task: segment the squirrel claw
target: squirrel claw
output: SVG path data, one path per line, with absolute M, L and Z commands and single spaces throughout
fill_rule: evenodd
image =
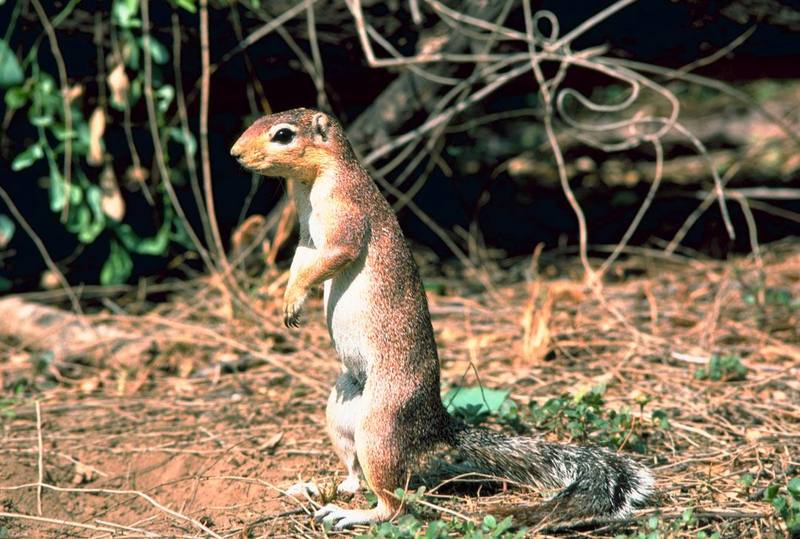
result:
M 327 504 L 314 513 L 314 517 L 317 522 L 330 525 L 335 530 L 341 530 L 358 525 L 370 524 L 374 522 L 374 518 L 370 516 L 369 511 L 353 510 L 349 510 L 343 509 L 333 504 Z
M 301 314 L 302 310 L 300 304 L 287 304 L 284 308 L 284 323 L 286 327 L 291 328 L 298 328 L 301 324 Z
M 290 287 L 287 292 L 284 298 L 284 323 L 287 328 L 298 328 L 301 324 L 301 315 L 306 298 L 306 293 L 299 294 Z

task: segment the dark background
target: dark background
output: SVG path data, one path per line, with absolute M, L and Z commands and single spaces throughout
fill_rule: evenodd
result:
M 800 78 L 800 11 L 778 2 L 675 2 L 652 0 L 631 5 L 576 40 L 575 49 L 607 43 L 611 55 L 676 68 L 724 47 L 754 23 L 756 31 L 736 52 L 696 72 L 738 86 L 761 78 L 783 81 Z M 496 165 L 525 149 L 516 137 L 515 125 L 496 122 L 488 128 L 448 134 L 441 157 L 455 170 L 452 178 L 435 169 L 414 200 L 444 229 L 466 228 L 476 219 L 488 247 L 500 248 L 511 256 L 529 254 L 540 241 L 550 248 L 577 243 L 577 222 L 559 187 L 530 181 L 523 185 L 502 174 L 488 179 Z M 218 66 L 212 77 L 209 122 L 211 162 L 218 220 L 225 242 L 239 222 L 252 180 L 227 153 L 232 143 L 255 117 L 248 104 L 246 89 L 256 76 L 273 111 L 315 104 L 317 94 L 311 79 L 301 68 L 284 40 L 275 32 Z M 31 142 L 35 134 L 24 114 L 16 114 L 0 139 L 0 181 L 71 283 L 97 283 L 99 269 L 109 252 L 107 232 L 90 245 L 80 245 L 48 208 L 44 161 L 16 173 L 10 169 L 11 160 Z M 336 23 L 318 22 L 326 89 L 334 114 L 347 126 L 356 120 L 398 75 L 398 71 L 367 67 L 351 20 L 345 11 Z M 97 56 L 91 33 L 92 14 L 110 10 L 107 2 L 82 1 L 72 17 L 57 29 L 70 81 L 85 86 L 81 106 L 88 117 L 99 94 Z M 646 181 L 631 187 L 589 186 L 577 181 L 574 187 L 588 219 L 591 244 L 613 244 L 619 240 L 647 190 Z M 153 2 L 150 9 L 154 35 L 171 50 L 171 17 L 177 12 L 182 24 L 182 75 L 193 133 L 197 134 L 200 66 L 198 16 L 163 2 Z M 631 242 L 644 245 L 656 238 L 669 239 L 699 202 L 687 194 L 704 186 L 678 189 L 666 185 Z M 684 245 L 716 258 L 750 250 L 739 208 L 731 204 L 732 219 L 739 234 L 735 242 L 728 241 L 716 205 L 711 208 L 685 238 Z M 13 283 L 12 292 L 36 289 L 45 263 L 19 226 L 0 263 L 0 274 Z M 240 43 L 231 24 L 232 9 L 239 15 L 245 36 L 261 24 L 252 10 L 238 4 L 211 3 L 210 16 L 212 65 Z M 384 35 L 407 54 L 413 54 L 419 32 L 410 19 L 407 1 L 367 6 L 368 17 L 383 24 Z M 455 123 L 484 114 L 538 105 L 534 83 L 523 76 L 457 118 Z M 143 237 L 154 233 L 160 225 L 160 209 L 148 206 L 140 192 L 123 189 L 127 222 Z M 534 9 L 551 9 L 559 18 L 563 34 L 608 4 L 603 2 L 534 2 Z M 452 253 L 408 208 L 399 212 L 400 223 L 411 241 L 428 247 L 445 260 Z M 112 111 L 104 140 L 119 178 L 130 164 L 119 111 Z M 24 9 L 9 44 L 20 58 L 44 32 L 31 7 Z M 171 245 L 168 257 L 134 256 L 133 280 L 143 275 L 165 276 L 185 272 L 168 268 L 170 259 L 183 251 L 180 245 Z M 152 169 L 153 151 L 143 99 L 132 110 L 135 141 L 145 167 Z M 267 214 L 285 192 L 280 182 L 263 178 L 245 214 Z M 763 243 L 798 233 L 798 224 L 759 214 L 759 238 Z M 593 73 L 574 71 L 567 84 L 587 93 L 610 82 Z M 181 200 L 197 230 L 200 221 L 187 183 L 176 180 Z M 285 26 L 309 53 L 303 16 Z M 38 59 L 41 69 L 55 75 L 56 66 L 47 44 L 41 44 Z M 488 156 L 477 170 L 458 170 L 466 156 Z M 405 123 L 401 132 L 418 125 L 426 116 L 423 110 Z M 587 149 L 566 153 L 567 162 L 583 155 L 604 158 Z M 8 20 L 13 2 L 0 6 L 0 21 Z M 780 202 L 784 209 L 800 212 L 800 201 Z M 509 22 L 522 30 L 521 12 L 513 11 Z M 157 67 L 166 81 L 173 77 L 170 64 Z M 64 3 L 43 2 L 51 17 Z M 758 177 L 736 180 L 749 185 L 766 185 Z M 645 159 L 653 154 L 645 147 L 631 152 Z M 434 14 L 426 12 L 423 27 L 436 23 Z M 631 193 L 625 204 L 617 204 L 620 192 Z M 488 191 L 488 201 L 478 209 L 478 198 Z M 177 143 L 173 155 L 185 160 Z M 7 115 L 4 104 L 0 104 L 0 117 Z M 674 150 L 690 154 L 688 146 Z M 10 213 L 0 201 L 0 213 Z M 789 178 L 788 184 L 798 185 L 797 178 Z

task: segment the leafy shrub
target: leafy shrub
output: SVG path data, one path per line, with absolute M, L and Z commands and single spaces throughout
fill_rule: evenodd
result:
M 126 82 L 115 89 L 109 76 L 108 83 L 112 95 L 106 104 L 93 95 L 84 95 L 85 90 L 81 84 L 62 90 L 53 74 L 44 71 L 38 61 L 39 45 L 34 46 L 20 63 L 5 40 L 0 40 L 0 86 L 8 112 L 15 115 L 24 115 L 34 134 L 33 140 L 25 141 L 27 146 L 12 159 L 12 171 L 21 171 L 43 161 L 47 168 L 46 188 L 50 211 L 60 215 L 62 225 L 82 246 L 91 244 L 106 234 L 110 247 L 109 254 L 100 271 L 100 284 L 117 284 L 127 281 L 133 269 L 132 253 L 163 257 L 172 241 L 188 248 L 194 248 L 162 184 L 156 185 L 157 195 L 151 202 L 162 224 L 153 237 L 141 238 L 124 222 L 125 210 L 112 163 L 114 157 L 105 150 L 103 134 L 107 122 L 118 127 L 124 122 L 113 119 L 137 105 L 145 94 L 144 57 L 148 52 L 154 65 L 152 81 L 157 126 L 161 145 L 156 151 L 163 153 L 170 176 L 179 181 L 186 171 L 171 163 L 169 140 L 181 143 L 188 159 L 194 159 L 195 141 L 186 139 L 182 130 L 170 126 L 168 113 L 173 105 L 176 89 L 164 80 L 162 66 L 170 62 L 168 48 L 152 35 L 143 35 L 139 0 L 114 0 L 110 9 L 110 21 L 119 42 L 120 58 L 107 67 Z M 0 214 L 0 243 L 9 241 L 14 229 L 8 225 L 8 217 Z M 54 16 L 54 21 L 62 21 L 71 15 L 78 3 L 70 2 Z M 174 4 L 190 12 L 195 12 L 193 0 L 174 0 Z M 15 11 L 6 37 L 10 36 L 19 13 Z M 0 277 L 0 290 L 11 287 L 9 280 Z M 140 170 L 138 177 L 144 185 Z

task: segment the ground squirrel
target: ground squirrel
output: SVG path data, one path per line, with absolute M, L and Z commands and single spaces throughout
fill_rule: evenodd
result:
M 367 510 L 347 510 L 328 503 L 315 516 L 338 529 L 391 519 L 402 507 L 392 493 L 406 484 L 407 472 L 420 455 L 440 444 L 456 447 L 485 473 L 546 489 L 561 489 L 556 496 L 538 507 L 538 513 L 573 518 L 594 516 L 623 517 L 649 496 L 653 481 L 649 472 L 639 464 L 601 448 L 548 443 L 529 437 L 513 437 L 460 424 L 447 413 L 440 396 L 440 367 L 427 301 L 417 268 L 392 209 L 356 157 L 341 125 L 327 114 L 309 109 L 297 109 L 262 117 L 241 135 L 230 151 L 246 169 L 268 176 L 281 177 L 292 183 L 300 224 L 300 236 L 284 297 L 284 320 L 287 326 L 296 326 L 310 288 L 324 284 L 324 309 L 331 338 L 342 363 L 342 373 L 333 387 L 327 406 L 327 428 L 335 450 L 348 469 L 348 478 L 338 487 L 343 491 L 357 491 L 361 474 L 378 499 L 377 507 Z

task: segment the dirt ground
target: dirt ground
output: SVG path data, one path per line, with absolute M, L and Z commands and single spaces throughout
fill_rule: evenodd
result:
M 147 290 L 84 294 L 89 321 L 113 324 L 153 344 L 145 357 L 111 357 L 99 362 L 76 358 L 60 358 L 69 368 L 43 364 L 35 342 L 5 338 L 1 351 L 0 536 L 37 537 L 323 537 L 327 533 L 308 516 L 314 508 L 311 500 L 282 494 L 296 481 L 315 481 L 325 489 L 344 475 L 324 433 L 324 403 L 339 366 L 324 328 L 319 298 L 310 303 L 305 327 L 289 331 L 280 324 L 278 292 L 254 306 L 261 319 L 231 307 L 214 284 L 200 278 L 168 293 L 158 304 Z M 762 494 L 770 484 L 785 485 L 800 469 L 800 242 L 769 246 L 762 259 L 740 258 L 725 262 L 643 251 L 621 263 L 600 291 L 581 286 L 576 262 L 542 258 L 539 277 L 531 277 L 529 259 L 504 268 L 488 263 L 478 272 L 426 279 L 443 369 L 443 386 L 475 385 L 478 372 L 482 386 L 511 390 L 510 398 L 521 407 L 603 384 L 607 409 L 631 409 L 632 429 L 647 443 L 644 454 L 630 453 L 654 470 L 659 495 L 631 521 L 588 529 L 528 532 L 601 537 L 646 530 L 652 516 L 662 536 L 696 536 L 700 530 L 725 536 L 781 537 L 788 534 L 784 520 Z M 535 502 L 536 495 L 501 489 L 484 494 L 455 492 L 428 502 L 477 521 L 493 508 Z M 713 354 L 738 357 L 747 370 L 744 379 L 701 380 L 697 374 Z M 274 292 L 282 289 L 280 273 L 268 274 L 266 282 Z M 40 295 L 23 298 L 65 305 L 63 297 Z M 551 440 L 570 441 L 569 432 L 546 432 Z M 682 511 L 691 507 L 696 518 L 682 525 Z M 489 276 L 496 284 L 487 289 L 478 284 Z M 361 494 L 345 504 L 366 505 Z M 655 410 L 664 412 L 669 425 L 661 424 Z M 435 510 L 443 520 L 461 517 Z

